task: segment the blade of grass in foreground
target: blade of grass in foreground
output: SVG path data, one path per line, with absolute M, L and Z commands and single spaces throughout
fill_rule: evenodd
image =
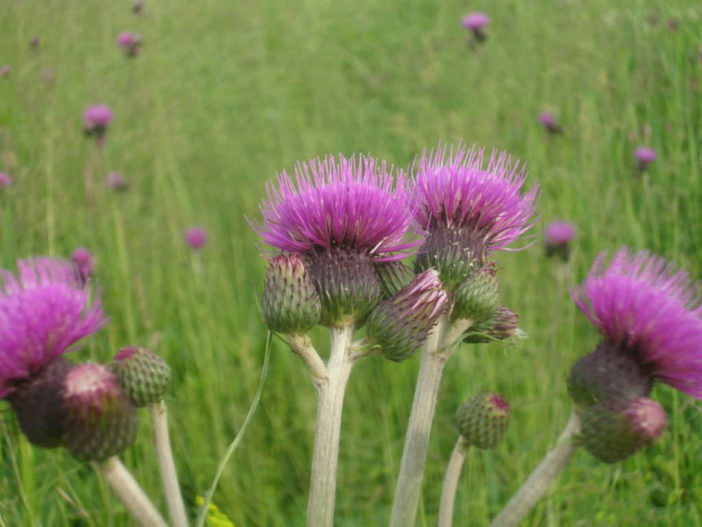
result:
M 228 461 L 238 447 L 259 403 L 268 370 L 270 351 L 271 332 L 268 332 L 263 365 L 257 389 L 248 412 L 240 429 L 228 447 L 217 468 L 216 473 L 210 488 L 205 492 L 203 505 L 200 509 L 196 523 L 196 527 L 203 527 L 206 517 L 210 502 L 223 471 Z

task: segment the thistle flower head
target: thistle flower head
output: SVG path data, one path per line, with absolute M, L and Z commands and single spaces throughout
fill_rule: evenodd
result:
M 570 243 L 575 236 L 575 228 L 573 224 L 565 221 L 555 221 L 548 224 L 544 232 L 544 243 L 547 257 L 557 256 L 565 261 L 568 259 L 570 251 Z
M 484 13 L 480 12 L 474 12 L 470 13 L 463 17 L 462 22 L 462 26 L 467 29 L 472 30 L 479 30 L 484 28 L 488 25 L 490 20 L 488 15 Z
M 190 227 L 184 231 L 184 238 L 188 246 L 195 250 L 200 250 L 206 244 L 208 239 L 208 235 L 207 231 L 203 228 L 199 227 Z
M 416 276 L 395 295 L 382 301 L 370 314 L 367 324 L 367 339 L 379 346 L 384 356 L 390 360 L 401 361 L 414 355 L 433 327 L 448 303 L 448 297 L 435 270 L 429 270 Z
M 571 293 L 575 302 L 593 324 L 614 347 L 630 355 L 649 369 L 653 377 L 701 400 L 702 398 L 702 297 L 698 286 L 687 274 L 662 258 L 645 252 L 633 254 L 626 248 L 617 252 L 609 265 L 605 264 L 605 252 L 597 257 L 585 282 Z
M 11 72 L 11 66 L 9 65 L 3 65 L 1 69 L 0 67 L 0 74 L 3 76 L 8 76 Z
M 119 172 L 110 172 L 104 182 L 105 186 L 114 190 L 126 190 L 129 185 L 125 179 L 123 174 Z
M 91 252 L 87 248 L 79 247 L 74 250 L 71 255 L 71 262 L 75 265 L 80 277 L 83 281 L 87 281 L 92 275 L 95 265 L 95 260 Z
M 383 296 L 387 298 L 395 295 L 413 279 L 415 275 L 411 268 L 406 265 L 403 261 L 394 261 L 390 262 L 383 262 L 375 265 L 383 292 Z
M 12 178 L 7 174 L 3 172 L 0 172 L 0 190 L 4 189 L 12 184 Z
M 88 107 L 84 112 L 83 117 L 84 125 L 86 130 L 92 130 L 105 129 L 111 123 L 113 116 L 112 111 L 107 105 L 94 105 Z
M 541 112 L 538 117 L 538 121 L 546 128 L 550 128 L 556 125 L 556 120 L 553 114 L 546 112 Z
M 503 341 L 525 335 L 518 329 L 519 315 L 511 309 L 505 306 L 500 305 L 497 308 L 492 319 L 482 324 L 474 325 L 471 329 L 468 335 L 464 338 L 463 342 L 472 344 L 485 343 L 496 341 Z
M 124 48 L 128 48 L 132 45 L 133 39 L 132 34 L 128 31 L 124 31 L 118 35 L 117 41 L 118 45 Z
M 155 353 L 145 348 L 135 347 L 126 347 L 118 351 L 109 367 L 117 377 L 124 392 L 136 407 L 142 407 L 162 400 L 171 383 L 171 369 L 164 359 Z
M 606 463 L 613 463 L 626 459 L 644 446 L 652 443 L 661 435 L 667 424 L 667 419 L 664 410 L 656 401 L 643 397 L 632 399 L 624 399 L 608 400 L 588 408 L 581 416 L 581 434 L 580 439 L 585 449 L 598 459 Z
M 484 151 L 459 144 L 457 148 L 440 146 L 434 151 L 423 154 L 416 168 L 415 194 L 418 205 L 415 215 L 417 224 L 428 232 L 424 244 L 418 255 L 417 265 L 420 271 L 430 267 L 439 269 L 442 279 L 457 274 L 460 281 L 474 270 L 484 265 L 490 252 L 504 249 L 533 226 L 533 217 L 538 199 L 538 187 L 523 195 L 520 192 L 527 176 L 526 172 L 505 153 L 493 153 L 486 167 L 484 161 Z
M 19 271 L 17 275 L 5 270 L 1 271 L 2 285 L 0 289 L 0 398 L 14 390 L 13 384 L 24 380 L 52 359 L 62 354 L 78 340 L 97 331 L 105 325 L 107 321 L 101 307 L 99 299 L 90 300 L 90 290 L 86 287 L 69 262 L 45 258 L 18 261 Z
M 128 31 L 124 31 L 118 36 L 117 40 L 117 44 L 124 49 L 127 56 L 132 57 L 136 56 L 140 51 L 142 43 L 142 37 L 139 35 L 133 35 Z
M 646 147 L 640 147 L 635 150 L 634 155 L 640 167 L 644 167 L 651 163 L 656 159 L 657 155 L 656 151 L 654 149 Z
M 495 393 L 482 393 L 470 398 L 460 406 L 455 415 L 455 420 L 461 435 L 469 444 L 482 449 L 491 449 L 499 444 L 508 426 L 511 411 L 509 403 L 500 395 Z
M 135 408 L 119 386 L 118 379 L 105 365 L 86 363 L 74 367 L 66 376 L 63 382 L 63 403 L 65 414 L 63 444 L 75 458 L 85 461 L 102 461 L 124 450 L 134 441 L 138 423 Z
M 499 304 L 498 299 L 498 284 L 493 266 L 488 264 L 469 276 L 459 284 L 455 291 L 453 311 L 451 315 L 453 319 L 469 319 L 475 324 L 481 325 L 494 319 Z

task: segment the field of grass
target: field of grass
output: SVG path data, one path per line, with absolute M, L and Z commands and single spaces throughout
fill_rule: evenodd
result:
M 405 168 L 423 149 L 458 140 L 506 150 L 529 164 L 528 186 L 542 186 L 540 238 L 543 224 L 557 218 L 574 221 L 578 228 L 569 273 L 580 281 L 597 253 L 624 245 L 651 250 L 679 262 L 697 278 L 702 274 L 702 85 L 702 6 L 692 0 L 517 0 L 465 2 L 425 0 L 184 1 L 147 2 L 142 16 L 132 14 L 130 1 L 64 0 L 4 0 L 0 6 L 0 64 L 11 64 L 11 74 L 0 78 L 0 170 L 12 175 L 13 185 L 0 192 L 0 265 L 13 270 L 17 259 L 39 254 L 67 257 L 75 247 L 86 246 L 97 256 L 96 276 L 111 323 L 72 355 L 77 359 L 107 362 L 118 348 L 131 344 L 151 345 L 174 369 L 174 383 L 168 395 L 172 438 L 187 505 L 208 489 L 220 457 L 244 421 L 261 373 L 267 333 L 258 309 L 265 265 L 245 216 L 257 219 L 265 182 L 301 160 L 329 153 L 367 152 Z M 451 416 L 465 397 L 495 389 L 510 399 L 514 415 L 504 442 L 493 452 L 470 451 L 457 496 L 456 525 L 487 525 L 553 443 L 571 411 L 564 380 L 572 363 L 595 346 L 598 334 L 570 300 L 563 274 L 538 243 L 526 251 L 498 255 L 502 302 L 518 311 L 527 339 L 519 346 L 463 346 L 446 367 L 431 442 L 418 525 L 434 525 L 445 466 L 456 438 Z M 652 394 L 666 409 L 670 427 L 652 447 L 620 464 L 607 467 L 582 450 L 527 519 L 526 525 L 702 526 L 702 409 L 698 402 L 660 384 Z M 275 340 L 261 403 L 213 498 L 218 507 L 238 526 L 303 526 L 316 411 L 315 392 L 302 362 Z M 375 356 L 356 365 L 348 387 L 342 432 L 336 516 L 338 526 L 370 526 L 387 524 L 419 359 L 396 364 Z M 0 403 L 0 526 L 130 526 L 125 510 L 93 470 L 62 451 L 33 448 L 21 435 L 8 404 Z M 122 457 L 161 509 L 165 508 L 151 446 L 148 413 L 143 413 L 138 441 Z M 116 114 L 102 151 L 82 135 L 83 108 L 95 103 L 109 104 Z M 459 20 L 469 10 L 484 10 L 492 16 L 487 43 L 471 50 Z M 143 54 L 129 61 L 115 42 L 124 29 L 144 35 Z M 209 244 L 197 254 L 184 244 L 182 230 L 195 223 L 209 230 Z M 659 157 L 642 177 L 634 177 L 634 147 L 655 147 Z M 566 133 L 550 138 L 536 120 L 544 109 L 555 113 Z M 101 182 L 112 171 L 123 172 L 131 187 L 122 194 L 106 189 Z M 313 334 L 322 349 L 327 335 L 320 329 Z M 35 34 L 41 40 L 38 51 L 29 46 Z

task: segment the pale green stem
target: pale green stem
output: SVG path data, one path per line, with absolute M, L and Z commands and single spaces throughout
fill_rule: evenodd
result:
M 438 527 L 451 527 L 453 520 L 453 515 L 456 492 L 469 444 L 461 435 L 457 441 L 447 466 L 446 472 L 443 484 L 442 493 L 439 511 Z
M 131 474 L 116 457 L 112 457 L 106 460 L 106 461 L 96 464 L 106 481 L 121 500 L 132 516 L 141 527 L 167 527 L 167 524 L 153 504 L 145 494 Z
M 317 423 L 311 472 L 310 492 L 307 511 L 307 527 L 333 527 L 334 518 L 335 494 L 341 423 L 345 389 L 353 366 L 353 357 L 349 349 L 353 332 L 352 325 L 342 328 L 330 328 L 331 348 L 327 369 L 328 378 L 316 380 L 318 395 Z
M 580 431 L 580 420 L 577 414 L 573 412 L 557 443 L 557 446 L 550 451 L 504 508 L 492 522 L 490 527 L 510 527 L 517 526 L 524 518 L 539 500 L 553 481 L 566 466 L 578 448 L 576 437 Z
M 172 453 L 169 437 L 167 412 L 166 403 L 162 400 L 150 405 L 153 427 L 153 440 L 157 454 L 162 481 L 170 517 L 173 527 L 187 527 L 188 523 L 187 516 L 178 480 L 176 468 Z
M 298 334 L 287 334 L 285 338 L 291 348 L 305 363 L 309 370 L 315 384 L 328 380 L 328 375 L 327 368 L 311 342 L 309 336 Z

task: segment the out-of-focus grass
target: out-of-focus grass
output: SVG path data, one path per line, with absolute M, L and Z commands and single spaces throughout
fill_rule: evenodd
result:
M 39 253 L 66 257 L 79 244 L 90 248 L 98 258 L 97 276 L 112 323 L 73 356 L 107 362 L 120 345 L 151 344 L 174 368 L 174 383 L 168 398 L 177 463 L 189 505 L 208 487 L 220 456 L 241 425 L 255 390 L 263 358 L 265 330 L 256 307 L 265 265 L 244 215 L 255 218 L 264 183 L 299 160 L 332 152 L 369 152 L 405 168 L 422 149 L 459 140 L 507 149 L 530 165 L 530 183 L 542 185 L 542 221 L 563 217 L 579 225 L 570 276 L 580 280 L 597 252 L 625 245 L 650 249 L 682 263 L 697 277 L 702 269 L 702 129 L 702 66 L 695 53 L 702 40 L 702 8 L 686 0 L 614 2 L 591 0 L 481 2 L 470 6 L 454 0 L 231 2 L 220 0 L 148 2 L 143 16 L 132 15 L 129 2 L 6 0 L 0 7 L 0 63 L 12 64 L 12 74 L 0 80 L 0 169 L 11 173 L 16 183 L 0 195 L 0 264 L 12 269 L 15 259 Z M 504 444 L 492 452 L 471 452 L 457 497 L 456 525 L 484 525 L 504 504 L 556 438 L 570 411 L 564 382 L 569 366 L 596 343 L 595 331 L 569 300 L 561 273 L 539 247 L 499 256 L 502 301 L 518 311 L 529 338 L 518 348 L 496 345 L 462 348 L 447 366 L 434 428 L 423 495 L 422 523 L 434 524 L 444 467 L 455 439 L 451 416 L 461 400 L 482 390 L 499 390 L 512 401 L 514 418 Z M 699 403 L 659 386 L 654 393 L 669 413 L 670 429 L 654 446 L 620 465 L 604 466 L 582 451 L 529 517 L 528 525 L 697 525 L 702 523 L 702 420 Z M 301 362 L 277 343 L 261 405 L 213 500 L 238 525 L 303 525 L 315 413 L 315 392 Z M 419 361 L 392 364 L 375 358 L 358 363 L 350 382 L 344 416 L 337 502 L 338 526 L 386 524 Z M 124 509 L 92 471 L 60 451 L 35 450 L 24 441 L 6 404 L 0 420 L 0 516 L 7 525 L 129 525 Z M 163 507 L 147 417 L 143 415 L 139 441 L 123 456 L 150 495 Z M 88 104 L 109 104 L 116 113 L 102 153 L 81 135 L 81 113 Z M 459 21 L 469 7 L 489 12 L 491 19 L 487 44 L 470 51 Z M 123 29 L 144 35 L 144 53 L 132 62 L 124 58 L 115 41 Z M 633 177 L 633 149 L 642 143 L 658 149 L 659 158 L 641 179 Z M 183 244 L 182 230 L 194 222 L 210 229 L 210 243 L 197 255 Z M 541 110 L 553 111 L 566 130 L 563 136 L 547 137 L 535 118 Z M 124 195 L 105 190 L 101 182 L 109 171 L 122 171 L 132 186 Z M 38 54 L 28 45 L 34 34 L 42 39 Z M 678 19 L 678 31 L 665 28 L 669 17 Z

